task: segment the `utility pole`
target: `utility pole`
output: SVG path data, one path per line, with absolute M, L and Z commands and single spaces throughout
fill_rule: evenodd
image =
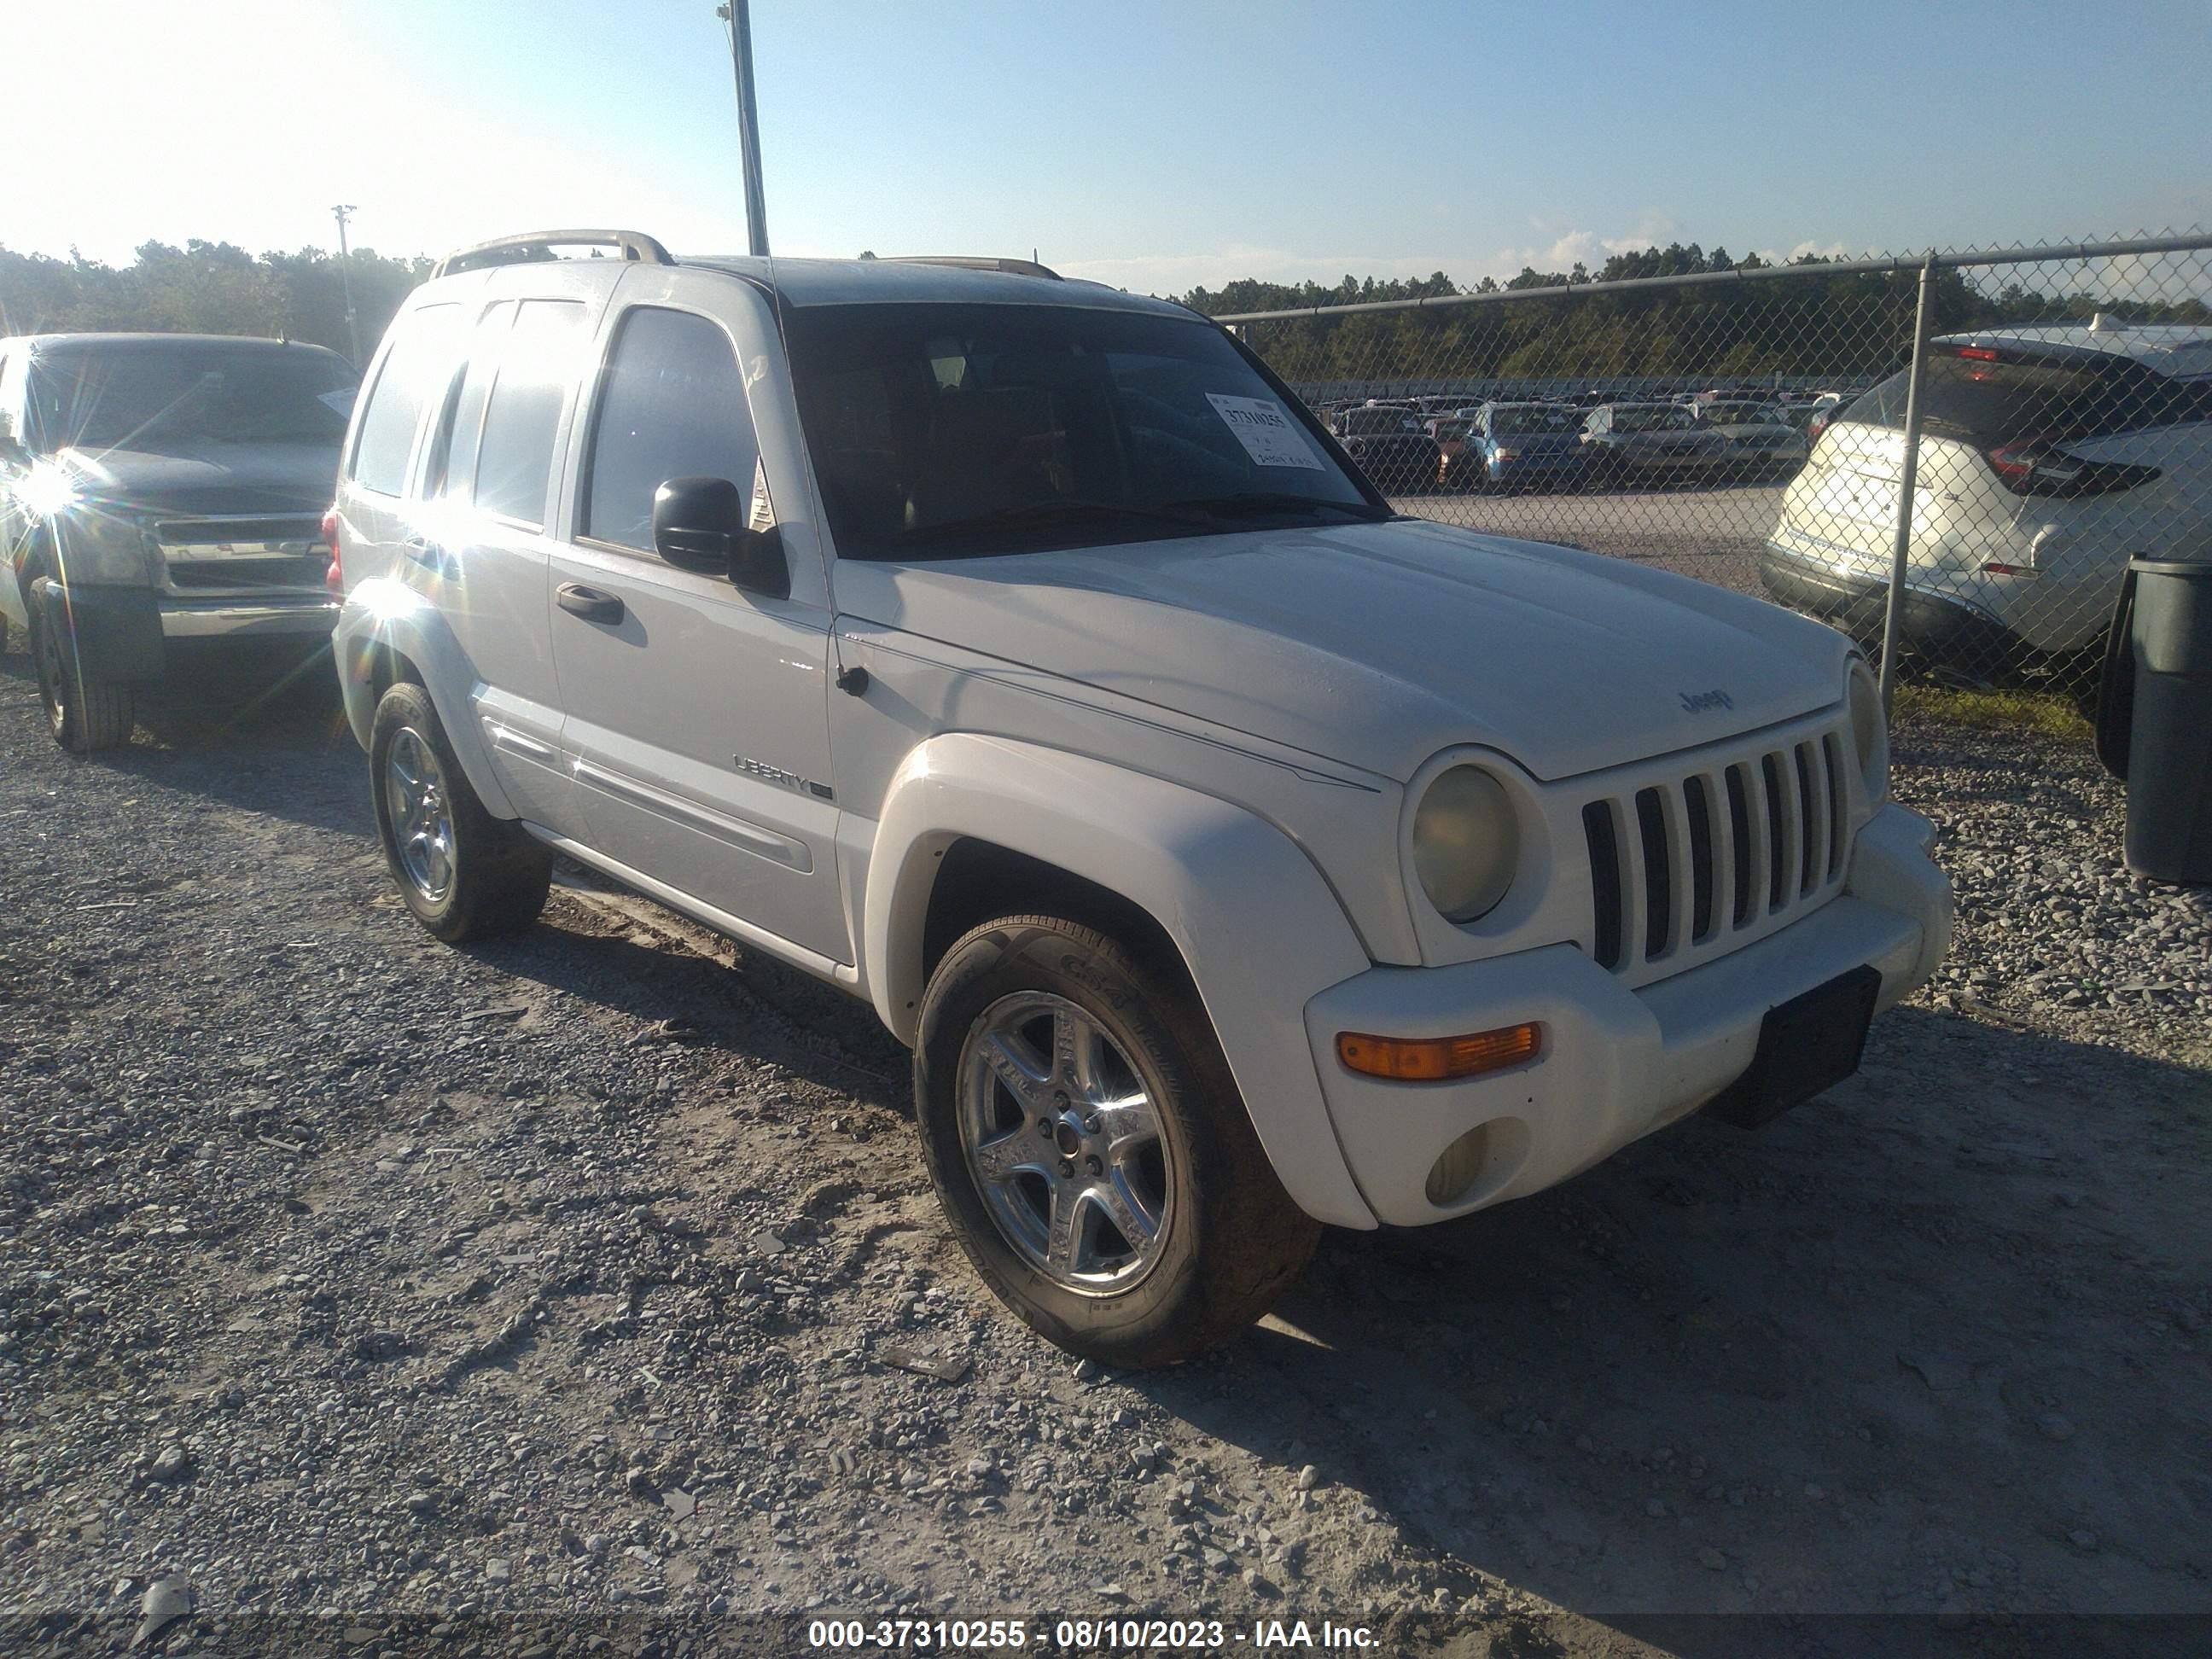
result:
M 740 131 L 741 151 L 750 253 L 759 258 L 769 254 L 754 82 L 748 0 L 730 0 L 716 7 L 717 15 L 729 26 Z
M 350 289 L 349 255 L 346 230 L 348 216 L 356 210 L 354 204 L 337 204 L 333 207 L 339 243 L 339 262 L 346 322 L 350 346 L 350 362 L 359 369 L 362 358 L 356 308 Z

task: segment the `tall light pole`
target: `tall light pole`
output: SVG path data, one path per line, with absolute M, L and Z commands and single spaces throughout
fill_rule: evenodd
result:
M 336 204 L 333 209 L 339 244 L 339 262 L 345 314 L 350 346 L 350 360 L 357 369 L 362 364 L 356 313 L 350 289 L 349 264 L 346 231 L 348 216 L 356 210 L 354 204 Z
M 738 103 L 750 253 L 759 258 L 769 254 L 755 94 L 748 0 L 730 0 L 717 7 L 717 15 L 729 26 Z

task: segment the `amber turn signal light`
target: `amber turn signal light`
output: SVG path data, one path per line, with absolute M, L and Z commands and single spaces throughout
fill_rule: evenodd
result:
M 1446 1080 L 1476 1075 L 1514 1066 L 1535 1057 L 1540 1049 L 1540 1026 L 1530 1022 L 1483 1032 L 1433 1039 L 1398 1039 L 1352 1032 L 1340 1033 L 1335 1041 L 1339 1060 L 1350 1071 L 1394 1080 Z

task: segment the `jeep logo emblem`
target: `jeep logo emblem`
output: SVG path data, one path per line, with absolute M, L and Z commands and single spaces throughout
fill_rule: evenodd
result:
M 1678 692 L 1683 712 L 1696 714 L 1715 708 L 1733 709 L 1733 699 L 1725 690 L 1716 689 L 1698 693 Z

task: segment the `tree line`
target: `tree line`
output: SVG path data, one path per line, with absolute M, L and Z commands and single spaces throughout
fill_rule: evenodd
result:
M 1869 378 L 1893 368 L 1912 337 L 1917 272 L 1820 274 L 1828 260 L 1809 254 L 1790 263 L 1805 272 L 1795 278 L 1251 324 L 1246 337 L 1285 378 L 1295 381 L 1657 376 Z M 288 337 L 349 351 L 337 257 L 316 247 L 253 255 L 234 244 L 193 240 L 181 247 L 149 240 L 127 266 L 0 250 L 0 334 L 110 330 L 245 334 Z M 1537 271 L 1463 288 L 1442 270 L 1413 280 L 1345 277 L 1334 286 L 1245 279 L 1179 295 L 1183 303 L 1212 315 L 1560 287 L 1638 278 L 1765 269 L 1760 259 L 1680 243 L 1611 256 L 1598 270 Z M 2199 296 L 2151 301 L 2038 292 L 2014 276 L 2001 286 L 1978 285 L 1956 268 L 1938 273 L 1936 330 L 2086 319 L 2098 311 L 2137 321 L 2212 322 L 2212 311 Z M 428 256 L 392 258 L 357 248 L 348 266 L 363 351 L 372 350 L 405 295 L 432 268 Z
M 408 292 L 426 277 L 434 262 L 426 256 L 392 259 L 368 248 L 352 250 L 343 281 L 336 255 L 314 247 L 254 255 L 234 245 L 193 239 L 181 248 L 154 240 L 140 245 L 131 264 L 118 267 L 70 253 L 65 259 L 0 248 L 0 334 L 112 331 L 229 334 L 291 338 L 350 353 L 343 294 L 349 281 L 363 353 L 372 351 Z
M 1291 382 L 1645 377 L 1735 379 L 1778 375 L 1854 381 L 1887 374 L 1899 364 L 1913 336 L 1917 271 L 1821 274 L 1832 259 L 1808 254 L 1790 262 L 1802 276 L 1729 283 L 1274 321 L 1245 325 L 1248 342 Z M 1578 263 L 1567 273 L 1525 267 L 1515 277 L 1462 288 L 1441 270 L 1425 278 L 1288 285 L 1248 279 L 1182 295 L 1182 302 L 1211 315 L 1545 289 L 1594 283 L 1768 269 L 1756 255 L 1734 260 L 1724 248 L 1678 244 L 1613 255 L 1595 273 Z M 2037 292 L 2015 276 L 1992 289 L 1954 267 L 1938 270 L 1933 305 L 1936 332 L 2006 325 L 2085 321 L 2100 311 L 2129 321 L 2212 323 L 2212 308 L 2196 295 L 2162 301 Z

